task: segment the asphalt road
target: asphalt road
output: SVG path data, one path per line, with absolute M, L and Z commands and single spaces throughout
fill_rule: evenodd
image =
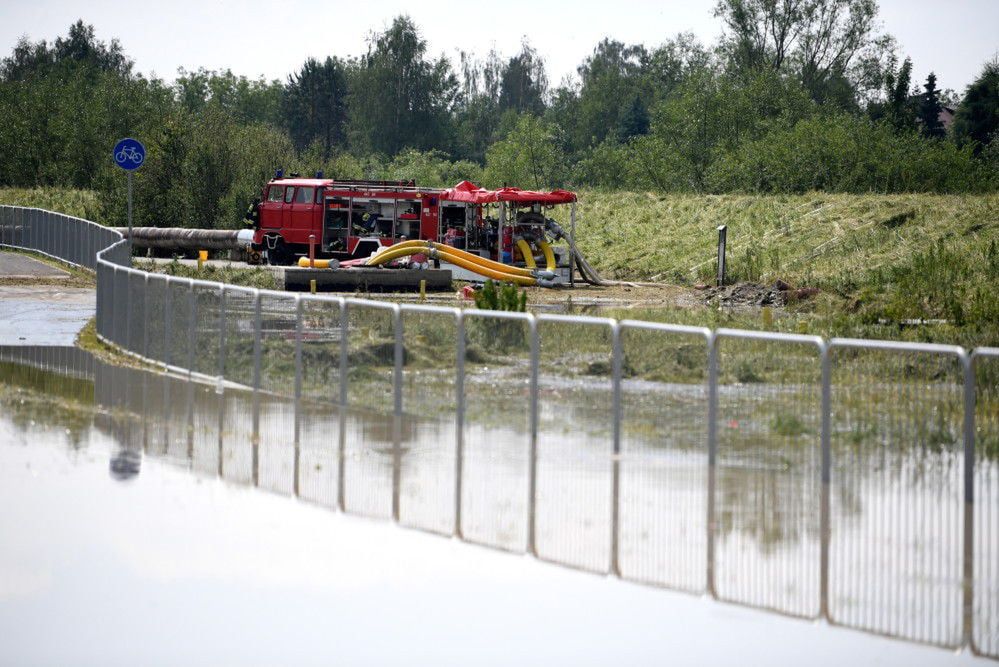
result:
M 70 273 L 22 254 L 6 252 L 0 252 L 0 279 L 25 279 L 38 278 L 51 279 L 68 278 Z

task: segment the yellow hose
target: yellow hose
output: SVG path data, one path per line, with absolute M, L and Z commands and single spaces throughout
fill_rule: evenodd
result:
M 526 240 L 522 238 L 517 240 L 516 245 L 520 250 L 527 268 L 536 269 L 537 265 L 533 256 L 533 252 Z
M 538 283 L 535 278 L 511 273 L 495 269 L 469 261 L 464 255 L 469 254 L 456 249 L 435 243 L 437 254 L 440 258 L 478 274 L 502 282 L 510 282 L 524 286 L 534 286 Z M 379 253 L 367 261 L 365 266 L 376 266 L 401 257 L 420 253 L 427 251 L 426 244 L 422 243 L 419 247 L 400 247 L 394 246 L 388 250 Z
M 414 240 L 400 243 L 390 246 L 388 250 L 381 251 L 367 261 L 365 265 L 374 265 L 416 253 L 401 253 L 393 254 L 398 250 L 415 248 L 421 251 L 435 250 L 464 258 L 467 263 L 475 264 L 500 273 L 518 275 L 529 278 L 533 277 L 533 270 L 529 268 L 517 267 L 490 260 L 454 247 L 429 241 L 422 241 Z M 372 263 L 377 259 L 377 263 Z
M 543 240 L 537 242 L 544 255 L 545 256 L 547 271 L 552 272 L 556 271 L 556 259 L 552 248 L 550 244 Z
M 433 243 L 432 245 L 436 250 L 446 252 L 450 254 L 462 257 L 467 261 L 493 270 L 498 272 L 518 275 L 526 277 L 533 277 L 533 270 L 528 268 L 512 266 L 476 255 L 454 247 L 441 244 Z
M 425 243 L 423 243 L 417 247 L 400 244 L 395 245 L 379 252 L 364 263 L 365 266 L 377 266 L 399 258 L 416 254 L 429 252 Z
M 314 259 L 314 268 L 321 269 L 325 269 L 330 268 L 331 259 Z M 298 261 L 298 266 L 302 268 L 310 268 L 310 261 L 308 257 L 300 257 Z

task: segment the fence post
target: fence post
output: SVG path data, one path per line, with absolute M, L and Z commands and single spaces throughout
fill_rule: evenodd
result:
M 717 264 L 717 286 L 723 286 L 726 278 L 726 255 L 727 225 L 721 225 L 717 227 L 718 235 Z
M 104 314 L 106 298 L 106 286 L 102 284 L 105 282 L 105 272 L 99 264 L 96 267 L 96 283 L 97 287 L 95 297 L 95 301 L 96 321 L 95 325 L 96 333 L 100 336 L 104 336 Z
M 349 344 L 348 337 L 349 325 L 348 304 L 347 300 L 340 298 L 340 347 L 339 370 L 339 402 L 342 408 L 346 408 L 348 401 L 348 362 Z
M 964 387 L 964 418 L 963 422 L 964 444 L 964 500 L 963 517 L 964 521 L 963 560 L 963 645 L 970 646 L 973 640 L 974 592 L 974 488 L 976 395 L 975 354 L 970 355 L 962 349 L 959 356 L 963 371 Z
M 156 326 L 151 321 L 149 317 L 149 305 L 150 301 L 149 284 L 150 273 L 145 272 L 143 280 L 144 302 L 144 320 L 142 350 L 142 355 L 145 360 L 149 361 L 149 330 L 151 326 Z
M 257 486 L 259 482 L 259 438 L 260 408 L 261 365 L 262 347 L 262 319 L 261 294 L 259 289 L 254 289 L 254 333 L 253 356 L 253 395 L 252 418 L 252 433 L 251 437 L 252 451 L 252 471 L 253 485 Z
M 172 310 L 172 291 L 169 277 L 164 277 L 165 294 L 164 295 L 164 331 L 163 362 L 165 367 L 169 368 L 172 358 L 172 321 L 173 317 Z
M 708 444 L 708 478 L 707 499 L 706 588 L 711 597 L 718 598 L 715 583 L 715 499 L 717 444 L 718 381 L 717 333 L 712 331 L 707 338 L 708 352 L 708 422 L 707 426 Z
M 120 297 L 119 293 L 117 275 L 119 268 L 116 264 L 112 264 L 112 270 L 110 284 L 111 286 L 110 313 L 110 333 L 109 340 L 113 343 L 119 343 L 118 332 L 118 314 Z
M 830 514 L 831 452 L 831 364 L 829 344 L 824 340 L 820 346 L 821 366 L 821 424 L 820 428 L 821 468 L 820 531 L 820 616 L 829 620 L 829 552 L 831 535 Z
M 195 361 L 196 334 L 197 301 L 194 286 L 194 281 L 192 278 L 189 282 L 188 304 L 189 308 L 188 345 L 188 356 L 187 360 L 188 368 L 188 377 L 190 378 L 194 371 Z
M 345 482 L 346 416 L 348 400 L 348 363 L 349 345 L 348 336 L 349 326 L 348 303 L 345 298 L 339 298 L 340 312 L 340 336 L 339 383 L 338 460 L 337 507 L 341 512 L 345 512 Z
M 456 323 L 456 369 L 455 392 L 456 409 L 455 420 L 456 425 L 455 462 L 455 506 L 453 534 L 457 537 L 462 539 L 462 518 L 461 514 L 463 485 L 463 451 L 464 441 L 463 437 L 465 402 L 464 390 L 466 346 L 464 312 L 458 307 L 455 311 Z
M 612 409 L 613 413 L 612 438 L 612 494 L 611 549 L 610 572 L 617 576 L 621 575 L 619 559 L 620 484 L 621 432 L 622 408 L 621 392 L 622 370 L 622 351 L 621 330 L 620 323 L 614 319 L 611 323 L 612 349 Z
M 224 284 L 219 287 L 219 330 L 218 367 L 219 387 L 221 387 L 224 381 L 225 375 L 226 339 L 226 289 Z
M 296 323 L 295 344 L 295 383 L 294 416 L 293 450 L 294 454 L 293 477 L 293 495 L 299 498 L 300 490 L 300 477 L 301 455 L 300 434 L 301 412 L 302 377 L 302 349 L 303 327 L 303 303 L 300 295 L 295 294 Z
M 394 355 L 393 384 L 393 395 L 394 403 L 392 439 L 393 448 L 392 467 L 392 512 L 393 520 L 398 522 L 400 518 L 401 472 L 401 426 L 403 402 L 402 397 L 402 376 L 404 356 L 404 337 L 401 305 L 393 304 Z
M 397 417 L 402 415 L 402 374 L 404 359 L 404 338 L 401 308 L 399 304 L 393 304 L 392 312 L 394 336 L 394 356 L 393 379 L 393 401 L 394 413 Z
M 528 507 L 529 520 L 528 527 L 528 542 L 527 549 L 528 553 L 537 556 L 536 531 L 537 468 L 537 457 L 539 410 L 539 386 L 540 343 L 537 318 L 531 313 L 529 319 L 530 351 L 530 445 Z
M 295 407 L 294 430 L 294 442 L 298 444 L 300 436 L 300 406 L 302 390 L 302 355 L 303 321 L 303 302 L 300 295 L 294 295 L 295 303 L 296 317 L 295 340 L 295 370 L 294 391 Z M 297 488 L 298 475 L 296 471 L 295 482 Z

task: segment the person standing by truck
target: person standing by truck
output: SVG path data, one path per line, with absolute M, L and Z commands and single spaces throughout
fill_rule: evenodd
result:
M 259 228 L 260 218 L 260 208 L 261 200 L 259 197 L 254 199 L 254 200 L 248 208 L 243 221 L 246 228 L 254 229 L 255 230 Z

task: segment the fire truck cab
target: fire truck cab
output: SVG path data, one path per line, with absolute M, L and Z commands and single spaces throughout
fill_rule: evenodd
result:
M 265 186 L 259 210 L 259 225 L 254 234 L 252 249 L 266 253 L 270 264 L 290 264 L 299 256 L 307 255 L 312 242 L 316 256 L 343 259 L 367 256 L 381 248 L 401 241 L 423 239 L 441 242 L 448 228 L 465 228 L 467 221 L 477 222 L 481 217 L 481 207 L 473 204 L 450 202 L 443 206 L 440 197 L 442 191 L 417 187 L 413 181 L 384 181 L 338 180 L 318 178 L 279 178 L 272 180 Z

